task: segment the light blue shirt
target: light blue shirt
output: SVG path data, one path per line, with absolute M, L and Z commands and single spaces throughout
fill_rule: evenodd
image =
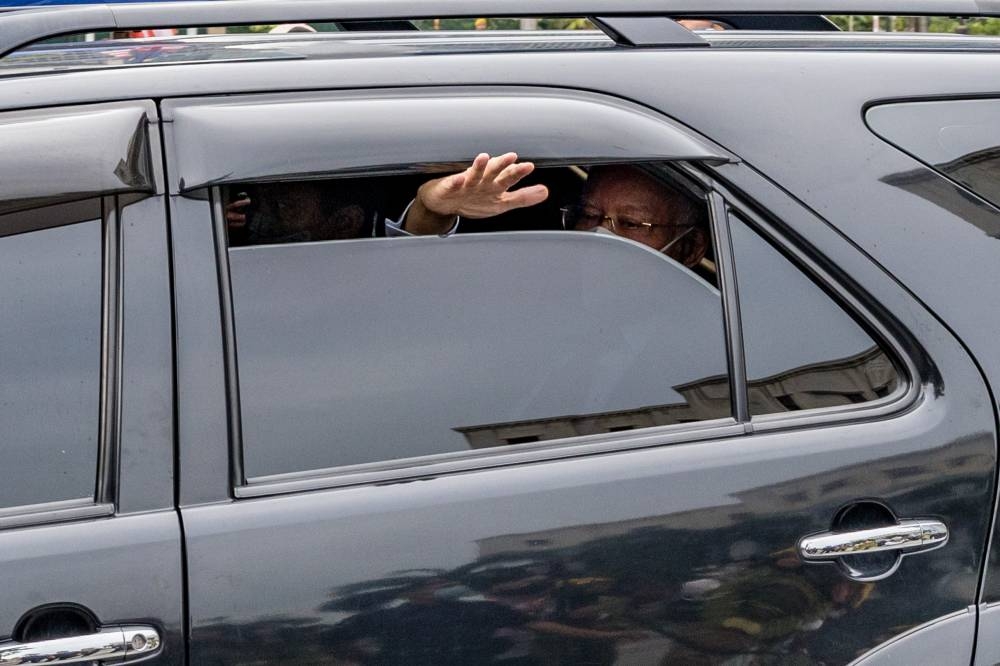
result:
M 403 229 L 407 215 L 415 200 L 411 200 L 401 215 L 398 222 L 386 219 L 386 236 L 391 237 L 412 236 L 413 234 Z M 457 216 L 454 225 L 442 236 L 450 236 L 456 233 L 460 222 L 461 217 Z

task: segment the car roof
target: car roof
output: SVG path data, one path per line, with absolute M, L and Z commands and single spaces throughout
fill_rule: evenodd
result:
M 193 65 L 209 63 L 287 60 L 314 60 L 532 51 L 573 51 L 617 48 L 617 43 L 602 32 L 594 30 L 553 31 L 536 31 L 331 32 L 271 34 L 264 33 L 176 36 L 79 42 L 34 44 L 0 59 L 0 77 L 50 74 L 76 70 L 108 69 L 162 65 Z M 697 32 L 713 49 L 816 50 L 861 51 L 1000 51 L 1000 38 L 994 37 L 916 33 L 865 33 L 707 30 Z

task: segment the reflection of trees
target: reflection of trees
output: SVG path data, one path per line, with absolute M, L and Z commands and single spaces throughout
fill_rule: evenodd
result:
M 958 441 L 935 450 L 888 458 L 732 493 L 733 502 L 626 521 L 585 524 L 479 539 L 476 559 L 456 568 L 401 571 L 330 590 L 330 600 L 297 616 L 263 617 L 244 622 L 228 617 L 194 623 L 192 663 L 397 664 L 711 664 L 715 663 L 766 664 L 846 663 L 868 649 L 920 623 L 964 606 L 974 598 L 984 525 L 970 518 L 952 523 L 948 518 L 968 513 L 970 505 L 988 507 L 992 458 L 982 437 Z M 832 566 L 803 565 L 793 549 L 797 538 L 828 524 L 838 506 L 862 496 L 887 496 L 895 507 L 914 507 L 947 520 L 954 529 L 948 546 L 932 555 L 907 558 L 900 573 L 877 583 L 854 583 L 840 576 Z M 912 603 L 914 580 L 921 581 L 920 603 Z
M 673 387 L 683 398 L 685 402 L 618 411 L 454 428 L 465 436 L 470 448 L 474 449 L 660 426 L 722 418 L 730 416 L 729 381 L 727 376 L 713 376 Z M 889 358 L 875 346 L 852 356 L 808 365 L 749 382 L 748 391 L 753 414 L 766 414 L 867 402 L 889 395 L 898 386 L 898 376 Z

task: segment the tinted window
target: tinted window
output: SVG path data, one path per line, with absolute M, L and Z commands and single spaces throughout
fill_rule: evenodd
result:
M 94 496 L 97 466 L 101 330 L 102 229 L 100 219 L 60 227 L 22 233 L 0 238 L 0 302 L 4 313 L 0 321 L 0 420 L 3 424 L 2 463 L 0 467 L 0 508 Z M 44 215 L 44 210 L 0 219 L 6 228 L 15 227 Z
M 706 279 L 661 254 L 629 240 L 585 232 L 541 231 L 339 241 L 231 248 L 229 252 L 236 330 L 245 466 L 248 477 L 469 450 L 725 417 L 731 415 L 720 294 Z
M 890 394 L 898 386 L 899 379 L 892 363 L 871 337 L 821 290 L 782 255 L 736 216 L 731 216 L 731 231 L 736 267 L 749 389 L 751 415 L 757 415 L 868 402 Z
M 1000 100 L 951 100 L 947 101 L 907 103 L 880 106 L 870 109 L 867 115 L 868 123 L 876 133 L 975 192 L 995 205 L 1000 205 Z M 916 187 L 924 180 L 919 172 L 893 176 L 894 184 Z

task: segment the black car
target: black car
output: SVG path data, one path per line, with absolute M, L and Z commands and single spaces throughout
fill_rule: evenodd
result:
M 156 661 L 165 664 L 992 664 L 1000 660 L 1000 571 L 995 550 L 1000 289 L 1000 39 L 962 35 L 840 33 L 823 15 L 844 13 L 1000 16 L 1000 8 L 972 0 L 773 1 L 447 0 L 240 0 L 35 8 L 0 15 L 0 664 Z M 434 187 L 466 188 L 510 150 L 536 167 L 515 180 L 541 199 L 490 215 L 431 206 Z M 426 18 L 523 15 L 590 19 L 591 31 L 412 31 Z M 284 31 L 186 35 L 183 27 L 280 24 Z M 131 31 L 182 27 L 176 35 L 131 38 Z M 71 42 L 66 36 L 105 31 L 118 38 Z M 447 219 L 441 228 L 416 224 L 428 210 Z

